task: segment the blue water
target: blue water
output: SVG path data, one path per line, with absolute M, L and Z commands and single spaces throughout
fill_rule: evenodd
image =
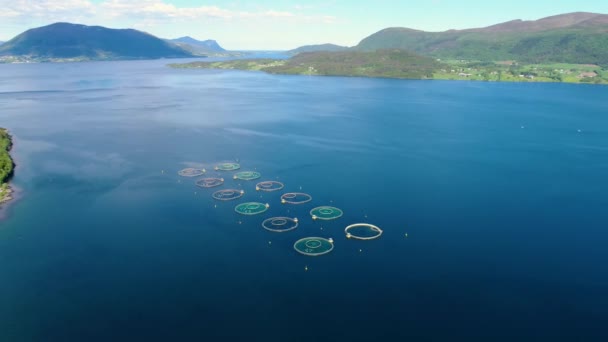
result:
M 164 67 L 165 60 L 62 64 L 0 65 L 0 126 L 9 127 L 15 137 L 14 156 L 18 164 L 14 184 L 22 189 L 22 198 L 8 209 L 6 219 L 0 223 L 0 341 L 437 341 L 604 341 L 608 339 L 608 229 L 608 87 L 559 84 L 522 84 L 283 76 L 234 71 L 173 70 Z M 208 190 L 195 187 L 192 179 L 178 177 L 177 170 L 190 166 L 211 168 L 216 162 L 237 160 L 245 170 L 257 170 L 268 180 L 284 181 L 287 190 L 311 193 L 313 202 L 300 206 L 281 206 L 278 193 L 256 193 L 255 182 L 233 181 L 227 171 L 225 186 L 246 189 L 242 201 L 269 202 L 269 212 L 248 218 L 233 212 L 234 202 L 214 203 Z M 294 252 L 292 243 L 305 236 L 333 237 L 336 246 L 331 253 L 314 259 Z M 344 226 L 369 221 L 385 230 L 378 241 L 347 241 Z M 277 215 L 297 216 L 302 223 L 297 230 L 280 234 L 261 229 L 262 219 Z M 307 212 L 317 205 L 333 205 L 344 210 L 344 216 L 336 221 L 313 222 Z

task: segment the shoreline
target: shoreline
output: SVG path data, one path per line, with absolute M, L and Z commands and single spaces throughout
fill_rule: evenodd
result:
M 1 207 L 6 203 L 15 198 L 13 196 L 14 190 L 9 184 L 10 183 L 5 183 L 2 186 L 5 188 L 1 190 L 2 192 L 2 197 L 0 197 L 0 207 Z
M 447 64 L 440 66 L 434 66 L 416 69 L 416 63 L 412 64 L 414 69 L 412 72 L 407 71 L 393 70 L 389 75 L 376 72 L 378 70 L 367 70 L 357 65 L 346 65 L 352 67 L 342 73 L 332 64 L 323 60 L 301 61 L 296 61 L 272 59 L 243 59 L 241 60 L 213 61 L 199 61 L 184 63 L 170 63 L 166 65 L 173 69 L 193 69 L 259 71 L 273 75 L 318 76 L 327 77 L 351 77 L 414 80 L 461 81 L 473 81 L 499 83 L 555 83 L 604 85 L 608 84 L 608 76 L 600 66 L 587 66 L 580 64 L 565 64 L 561 65 L 549 64 L 522 64 L 514 71 L 501 65 L 479 66 L 468 64 Z M 584 72 L 592 72 L 593 76 L 583 77 Z M 319 63 L 322 67 L 322 72 L 317 71 Z
M 563 84 L 578 85 L 601 86 L 608 86 L 608 83 L 578 82 L 563 81 L 529 80 L 481 80 L 466 78 L 462 79 L 446 78 L 414 78 L 396 77 L 374 76 L 352 75 L 323 75 L 315 74 L 311 75 L 307 74 L 289 73 L 279 73 L 253 69 L 219 68 L 187 67 L 175 67 L 168 63 L 167 67 L 174 69 L 189 70 L 209 70 L 232 71 L 257 72 L 263 73 L 268 75 L 291 76 L 324 77 L 331 78 L 333 77 L 375 79 L 396 80 L 423 81 L 445 81 L 468 82 L 495 83 L 528 84 Z
M 10 210 L 13 206 L 23 195 L 23 189 L 14 185 L 10 185 L 11 192 L 9 197 L 7 200 L 1 199 L 0 202 L 0 223 L 9 217 Z
M 14 174 L 14 170 L 15 164 L 10 154 L 13 146 L 13 140 L 12 136 L 8 130 L 4 128 L 0 128 L 0 142 L 2 145 L 0 152 L 0 164 L 2 173 L 0 176 L 0 208 L 4 208 L 8 202 L 12 202 L 15 197 L 15 188 L 11 186 L 10 182 Z

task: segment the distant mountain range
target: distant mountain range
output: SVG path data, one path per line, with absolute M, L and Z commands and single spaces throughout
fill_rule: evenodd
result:
M 210 52 L 226 52 L 226 50 L 219 45 L 216 41 L 212 39 L 202 40 L 197 40 L 188 36 L 184 36 L 186 37 L 182 37 L 174 39 L 169 39 L 169 41 L 175 44 L 186 44 L 194 46 L 199 47 L 204 50 Z
M 209 39 L 209 40 L 200 41 L 188 36 L 175 39 L 166 40 L 194 54 L 198 55 L 202 55 L 224 53 L 227 51 L 219 45 L 217 41 Z
M 0 46 L 0 56 L 26 56 L 33 59 L 69 59 L 92 60 L 123 59 L 144 59 L 167 58 L 192 57 L 192 53 L 174 44 L 165 41 L 147 33 L 131 29 L 111 29 L 99 26 L 90 26 L 67 23 L 56 23 L 47 26 L 31 29 L 24 32 Z
M 321 44 L 317 45 L 308 45 L 302 46 L 285 52 L 290 55 L 295 55 L 299 53 L 306 52 L 329 51 L 329 52 L 338 51 L 344 51 L 349 49 L 348 47 L 332 44 Z
M 513 60 L 532 63 L 555 62 L 586 63 L 608 65 L 608 15 L 593 13 L 577 12 L 548 17 L 533 21 L 515 20 L 482 28 L 436 32 L 428 32 L 405 28 L 387 28 L 371 35 L 360 42 L 354 49 L 366 51 L 393 48 L 409 50 L 421 54 L 440 58 L 488 61 Z
M 287 51 L 292 55 L 314 52 L 361 52 L 383 50 L 403 50 L 436 59 L 449 60 L 465 60 L 469 62 L 493 62 L 550 63 L 554 62 L 586 64 L 593 64 L 608 67 L 608 15 L 583 12 L 578 12 L 553 16 L 533 21 L 514 20 L 486 27 L 461 30 L 450 30 L 442 32 L 429 32 L 406 28 L 387 28 L 368 36 L 352 48 L 331 44 L 310 45 Z M 244 54 L 226 51 L 214 40 L 199 41 L 188 36 L 169 40 L 163 40 L 149 34 L 131 29 L 110 29 L 98 26 L 89 26 L 64 23 L 58 23 L 29 30 L 0 45 L 0 62 L 10 62 L 12 57 L 32 60 L 92 60 L 115 59 L 142 59 L 218 55 L 227 56 Z M 326 56 L 319 53 L 318 58 Z M 345 59 L 348 54 L 341 54 Z
M 309 75 L 381 77 L 397 78 L 533 82 L 560 82 L 608 84 L 608 15 L 592 13 L 578 12 L 549 17 L 533 21 L 515 20 L 483 28 L 437 32 L 428 32 L 406 28 L 390 28 L 379 31 L 362 40 L 357 46 L 349 48 L 328 44 L 305 46 L 288 52 L 295 55 L 288 59 L 267 59 L 192 63 L 170 65 L 177 68 L 207 68 L 257 70 L 271 73 Z

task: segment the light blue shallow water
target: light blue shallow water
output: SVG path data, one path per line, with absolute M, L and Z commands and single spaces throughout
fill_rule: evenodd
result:
M 0 65 L 0 124 L 15 134 L 16 185 L 23 189 L 23 198 L 7 210 L 8 218 L 0 223 L 0 341 L 63 341 L 248 339 L 274 341 L 363 340 L 544 340 L 606 340 L 608 309 L 608 231 L 608 87 L 558 84 L 521 84 L 279 76 L 233 71 L 171 70 L 162 61 L 20 65 Z M 230 172 L 211 171 L 216 162 L 238 160 L 245 170 L 260 171 L 263 179 L 285 182 L 285 190 L 310 192 L 314 201 L 301 206 L 280 205 L 279 193 L 255 192 L 255 181 L 232 181 Z M 223 188 L 245 189 L 245 196 L 236 202 L 214 202 L 211 190 L 194 187 L 194 179 L 180 178 L 176 171 L 189 166 L 201 167 L 227 179 Z M 294 252 L 293 242 L 305 236 L 333 237 L 335 250 L 315 259 Z M 385 230 L 380 240 L 347 241 L 343 228 L 355 222 L 370 222 Z M 264 218 L 283 215 L 300 218 L 300 227 L 287 233 L 271 233 L 260 226 Z M 307 212 L 319 205 L 337 206 L 345 215 L 335 221 L 313 222 Z M 252 200 L 270 204 L 270 210 L 258 216 L 241 216 L 234 212 L 235 204 Z

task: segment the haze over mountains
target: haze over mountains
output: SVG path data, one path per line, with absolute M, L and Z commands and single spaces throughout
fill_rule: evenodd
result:
M 285 52 L 290 55 L 295 55 L 299 53 L 305 52 L 326 51 L 332 52 L 339 51 L 344 51 L 349 49 L 349 47 L 342 46 L 334 44 L 329 44 L 308 45 L 302 46 Z
M 210 39 L 201 41 L 188 36 L 178 38 L 173 39 L 166 40 L 196 55 L 204 55 L 221 53 L 228 52 L 218 44 L 217 41 Z
M 533 21 L 514 20 L 482 28 L 428 32 L 407 28 L 386 28 L 363 39 L 357 46 L 349 48 L 333 44 L 307 45 L 286 52 L 293 55 L 304 52 L 326 51 L 330 52 L 359 51 L 371 51 L 387 49 L 397 49 L 409 51 L 428 57 L 444 59 L 461 59 L 475 61 L 504 61 L 511 60 L 532 63 L 559 62 L 596 64 L 608 67 L 608 15 L 595 13 L 577 12 L 548 17 Z M 0 46 L 0 60 L 5 56 L 24 56 L 35 58 L 71 58 L 95 60 L 188 57 L 227 53 L 215 40 L 200 41 L 187 36 L 169 40 L 164 40 L 140 31 L 129 29 L 121 30 L 65 23 L 56 23 L 50 25 L 28 30 Z

